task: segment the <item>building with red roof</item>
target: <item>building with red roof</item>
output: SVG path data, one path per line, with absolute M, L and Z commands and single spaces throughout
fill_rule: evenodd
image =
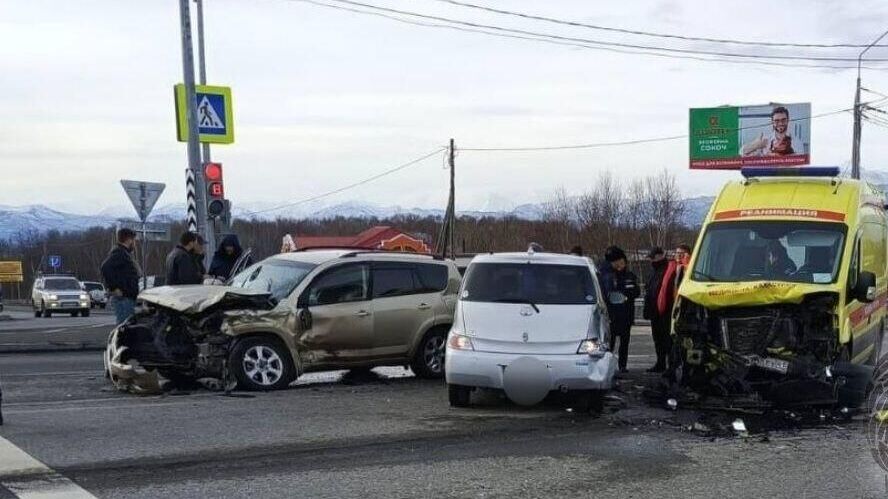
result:
M 306 236 L 296 235 L 295 240 L 296 248 L 301 250 L 315 248 L 350 248 L 372 250 L 384 250 L 431 254 L 431 248 L 421 239 L 389 226 L 377 226 L 366 230 L 355 236 Z

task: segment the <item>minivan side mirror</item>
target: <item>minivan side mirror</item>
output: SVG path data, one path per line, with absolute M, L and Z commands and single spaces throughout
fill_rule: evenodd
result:
M 870 303 L 874 301 L 876 297 L 876 277 L 874 273 L 867 271 L 861 271 L 858 276 L 856 286 L 854 290 L 854 294 L 858 301 L 865 303 Z

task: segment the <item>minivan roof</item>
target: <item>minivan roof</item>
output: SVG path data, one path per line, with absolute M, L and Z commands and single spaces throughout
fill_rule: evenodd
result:
M 472 261 L 472 263 L 525 263 L 548 264 L 587 266 L 592 262 L 586 257 L 572 255 L 553 253 L 546 253 L 512 252 L 510 253 L 496 253 L 477 255 Z

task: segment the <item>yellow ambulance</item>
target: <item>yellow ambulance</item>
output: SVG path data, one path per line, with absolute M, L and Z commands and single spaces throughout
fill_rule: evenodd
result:
M 705 393 L 759 397 L 762 401 L 782 406 L 836 404 L 849 407 L 860 402 L 872 374 L 871 366 L 880 353 L 886 317 L 886 267 L 888 231 L 884 195 L 868 183 L 838 176 L 838 169 L 826 167 L 786 168 L 743 168 L 743 179 L 726 184 L 709 210 L 679 290 L 673 313 L 673 329 L 678 377 L 683 383 Z

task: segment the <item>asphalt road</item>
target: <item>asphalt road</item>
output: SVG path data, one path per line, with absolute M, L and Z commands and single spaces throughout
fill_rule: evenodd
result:
M 89 317 L 71 317 L 67 314 L 53 316 L 49 318 L 35 318 L 31 308 L 23 306 L 7 306 L 3 314 L 9 319 L 0 321 L 0 352 L 13 352 L 45 350 L 97 349 L 103 347 L 114 322 L 114 317 L 110 310 L 93 309 Z
M 354 377 L 338 372 L 307 375 L 287 391 L 227 396 L 201 391 L 180 395 L 138 397 L 114 392 L 101 375 L 101 356 L 96 352 L 0 354 L 6 424 L 0 431 L 9 449 L 0 446 L 0 470 L 6 469 L 13 451 L 37 459 L 49 468 L 26 476 L 0 472 L 0 498 L 15 497 L 44 486 L 68 485 L 99 497 L 155 498 L 170 497 L 591 497 L 886 497 L 886 476 L 870 456 L 862 422 L 834 423 L 806 430 L 774 431 L 749 437 L 704 438 L 683 429 L 700 415 L 688 410 L 670 411 L 645 405 L 637 391 L 649 377 L 641 372 L 650 362 L 650 340 L 643 329 L 633 339 L 632 374 L 624 378 L 602 417 L 578 414 L 557 401 L 523 409 L 488 394 L 476 397 L 472 409 L 451 409 L 441 382 L 418 380 L 400 367 L 377 369 L 374 376 Z

